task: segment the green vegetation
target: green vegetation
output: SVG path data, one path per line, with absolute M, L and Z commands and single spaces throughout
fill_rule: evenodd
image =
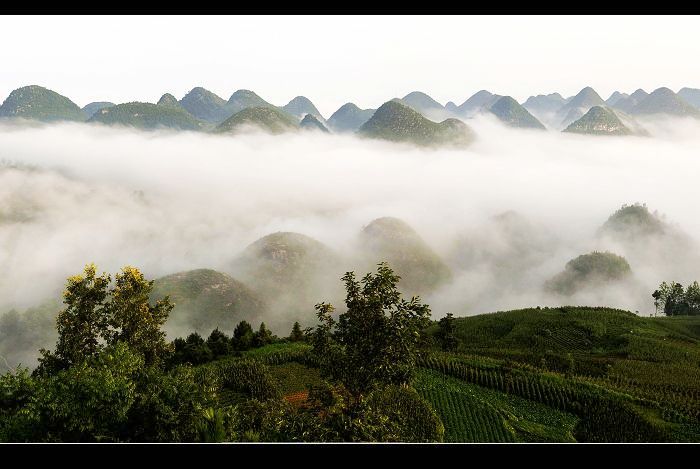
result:
M 207 269 L 199 269 L 174 274 L 156 279 L 151 299 L 168 296 L 175 306 L 172 315 L 171 321 L 174 325 L 207 333 L 217 327 L 223 330 L 232 330 L 236 324 L 243 318 L 252 318 L 257 317 L 266 311 L 264 303 L 256 293 L 251 290 L 244 284 L 223 273 Z
M 635 238 L 641 236 L 657 235 L 666 232 L 668 228 L 662 219 L 655 213 L 651 213 L 645 204 L 636 203 L 631 205 L 625 204 L 611 215 L 601 228 L 601 232 L 615 236 L 622 237 L 630 237 Z
M 490 442 L 696 442 L 700 440 L 700 316 L 645 318 L 618 309 L 581 307 L 537 308 L 455 318 L 450 313 L 435 323 L 429 320 L 430 308 L 417 297 L 405 300 L 398 289 L 399 277 L 385 263 L 358 281 L 352 271 L 344 275 L 345 309 L 336 317 L 332 304 L 318 303 L 316 308 L 320 325 L 305 331 L 297 322 L 286 339 L 279 339 L 262 323 L 256 330 L 243 320 L 234 328 L 232 337 L 217 327 L 205 339 L 196 333 L 168 344 L 162 329 L 173 306 L 169 298 L 153 296 L 154 281 L 146 280 L 136 268 L 126 267 L 112 278 L 89 265 L 82 274 L 68 278 L 64 298 L 65 307 L 58 315 L 56 349 L 42 352 L 41 364 L 31 375 L 27 368 L 14 368 L 0 377 L 0 441 L 81 441 L 85 442 L 168 441 L 321 441 Z M 699 296 L 697 282 L 681 293 Z
M 376 110 L 374 109 L 361 109 L 353 103 L 346 103 L 337 110 L 328 120 L 328 124 L 331 129 L 336 132 L 355 132 L 372 117 Z
M 172 94 L 168 93 L 166 93 L 161 97 L 157 103 L 157 105 L 174 107 L 177 108 L 183 109 L 178 101 Z
M 110 102 L 92 102 L 83 107 L 82 110 L 84 114 L 86 120 L 90 119 L 95 113 L 102 109 L 110 107 L 115 106 L 115 104 Z
M 298 129 L 299 125 L 293 117 L 273 107 L 266 107 L 247 107 L 229 118 L 216 127 L 215 132 L 220 133 L 234 133 L 242 131 L 247 127 L 256 127 L 272 134 L 280 134 Z
M 283 115 L 290 119 L 293 117 L 281 109 L 271 104 L 263 99 L 254 92 L 249 90 L 238 90 L 232 94 L 227 103 L 227 108 L 230 113 L 229 115 L 233 115 L 249 108 L 265 108 L 277 110 Z
M 570 295 L 583 288 L 598 285 L 607 282 L 623 280 L 631 276 L 631 269 L 624 257 L 608 252 L 599 252 L 595 251 L 570 260 L 566 265 L 564 271 L 558 274 L 546 282 L 545 289 L 564 295 Z
M 450 280 L 452 275 L 449 268 L 443 261 L 408 224 L 398 218 L 384 217 L 373 221 L 362 230 L 360 237 L 360 242 L 369 260 L 381 259 L 386 261 L 393 266 L 402 279 L 401 288 L 406 294 L 423 294 L 431 291 Z
M 695 315 L 700 315 L 700 286 L 696 280 L 684 290 L 683 286 L 675 281 L 669 284 L 662 282 L 658 289 L 652 295 L 655 301 L 657 312 L 660 308 L 666 316 Z
M 512 127 L 523 128 L 529 128 L 545 130 L 545 126 L 531 114 L 513 98 L 509 96 L 504 96 L 497 100 L 489 109 L 496 117 L 507 125 Z
M 278 313 L 276 327 L 291 327 L 294 321 L 301 321 L 307 323 L 314 320 L 313 307 L 318 301 L 319 297 L 337 296 L 338 286 L 335 280 L 342 274 L 338 255 L 323 243 L 302 234 L 290 232 L 277 232 L 263 237 L 251 244 L 234 260 L 231 269 L 244 282 L 252 287 L 258 296 L 268 298 L 268 305 L 271 311 Z
M 569 413 L 560 411 L 546 405 L 511 394 L 496 391 L 460 380 L 429 369 L 420 369 L 415 386 L 421 396 L 428 400 L 437 411 L 445 426 L 445 442 L 574 442 L 573 432 L 579 418 Z
M 0 107 L 0 118 L 18 118 L 29 119 L 47 122 L 60 121 L 85 121 L 85 115 L 79 107 L 69 99 L 51 90 L 36 85 L 32 85 L 13 90 Z
M 232 115 L 232 112 L 228 110 L 226 100 L 207 90 L 201 87 L 195 87 L 188 93 L 183 98 L 180 103 L 184 109 L 197 119 L 211 123 L 218 123 L 223 121 Z
M 329 131 L 314 115 L 310 114 L 306 114 L 300 123 L 300 127 L 307 130 L 318 130 L 325 133 L 329 133 Z
M 371 138 L 382 139 L 397 142 L 405 142 L 423 146 L 440 146 L 445 145 L 464 146 L 472 140 L 472 133 L 469 127 L 461 121 L 454 119 L 447 119 L 439 124 L 427 119 L 411 108 L 395 101 L 390 101 L 383 104 L 358 131 L 359 135 Z
M 614 111 L 609 108 L 601 106 L 594 106 L 579 119 L 568 126 L 564 131 L 565 132 L 595 135 L 631 135 L 632 131 L 624 125 Z
M 419 332 L 426 327 L 430 313 L 429 305 L 421 304 L 419 297 L 412 297 L 410 301 L 402 299 L 397 287 L 400 278 L 383 262 L 375 274 L 369 273 L 358 282 L 350 271 L 343 278 L 347 293 L 345 300 L 347 311 L 339 315 L 336 321 L 332 316 L 333 306 L 326 303 L 316 305 L 320 325 L 315 328 L 312 337 L 313 351 L 321 367 L 322 374 L 342 383 L 356 401 L 360 401 L 364 395 L 384 386 L 410 383 L 417 358 Z
M 179 107 L 159 105 L 148 103 L 132 102 L 102 109 L 96 112 L 88 121 L 112 125 L 120 125 L 142 129 L 154 129 L 165 128 L 181 130 L 199 130 L 203 129 L 203 124 L 183 109 Z

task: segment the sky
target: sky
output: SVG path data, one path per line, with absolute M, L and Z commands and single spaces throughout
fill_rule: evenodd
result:
M 700 88 L 700 30 L 695 16 L 355 16 L 72 16 L 1 16 L 0 21 L 0 57 L 3 67 L 0 77 L 0 100 L 22 85 L 39 84 L 67 96 L 81 106 L 93 101 L 129 102 L 136 101 L 156 102 L 167 91 L 180 98 L 195 86 L 202 86 L 227 99 L 236 89 L 251 89 L 273 104 L 282 105 L 298 94 L 309 97 L 326 117 L 349 100 L 364 108 L 375 108 L 393 97 L 400 97 L 414 90 L 424 91 L 443 104 L 451 100 L 459 104 L 482 88 L 523 101 L 530 95 L 557 91 L 568 97 L 586 86 L 593 86 L 605 100 L 615 90 L 631 93 L 640 87 L 650 91 L 664 85 L 676 91 L 684 86 Z

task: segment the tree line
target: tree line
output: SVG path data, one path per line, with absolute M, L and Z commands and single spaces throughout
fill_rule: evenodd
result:
M 700 315 L 700 286 L 696 280 L 685 288 L 680 283 L 673 281 L 669 283 L 664 281 L 660 285 L 652 294 L 657 314 L 660 311 L 667 316 L 692 315 Z

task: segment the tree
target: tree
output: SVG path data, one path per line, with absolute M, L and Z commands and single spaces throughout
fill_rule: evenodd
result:
M 700 315 L 700 286 L 697 281 L 695 281 L 687 287 L 685 294 L 685 299 L 687 314 L 694 315 Z
M 316 304 L 317 314 L 321 324 L 315 328 L 313 336 L 313 350 L 319 361 L 323 375 L 341 382 L 351 394 L 355 402 L 359 402 L 373 390 L 390 385 L 406 385 L 412 377 L 416 364 L 421 330 L 429 324 L 430 308 L 415 296 L 408 300 L 402 299 L 397 287 L 400 277 L 393 272 L 386 263 L 379 263 L 376 274 L 368 273 L 361 281 L 357 281 L 353 272 L 347 273 L 342 277 L 347 293 L 345 301 L 348 311 L 339 315 L 337 322 L 332 318 L 333 306 L 325 303 Z
M 666 295 L 664 299 L 664 313 L 667 316 L 676 316 L 686 314 L 685 296 L 685 292 L 683 289 L 683 285 L 677 282 L 672 282 L 668 287 Z
M 175 355 L 173 360 L 175 364 L 189 363 L 193 365 L 196 365 L 208 362 L 213 359 L 213 355 L 210 349 L 207 345 L 204 340 L 197 332 L 192 332 L 185 340 L 177 339 L 174 341 L 175 351 Z
M 135 352 L 142 354 L 148 366 L 160 361 L 172 351 L 161 329 L 173 307 L 167 297 L 157 301 L 153 307 L 149 303 L 149 296 L 153 287 L 153 281 L 147 281 L 139 270 L 128 266 L 115 276 L 115 284 L 110 288 L 111 276 L 105 273 L 97 277 L 95 264 L 85 266 L 84 273 L 69 278 L 63 297 L 67 307 L 59 313 L 57 320 L 58 338 L 55 351 L 51 352 L 42 349 L 36 374 L 52 374 L 96 355 L 106 347 L 123 341 Z
M 293 326 L 292 331 L 289 337 L 289 340 L 293 342 L 303 341 L 304 339 L 304 335 L 301 329 L 299 322 L 295 322 Z
M 270 330 L 266 327 L 264 322 L 261 322 L 259 329 L 254 335 L 253 340 L 253 347 L 261 347 L 268 344 L 272 343 L 274 339 Z
M 231 350 L 231 341 L 226 334 L 222 332 L 217 328 L 212 331 L 212 332 L 205 343 L 215 358 L 221 357 L 229 354 Z
M 232 342 L 232 346 L 234 350 L 242 351 L 247 350 L 252 346 L 254 334 L 251 325 L 247 321 L 243 320 L 236 326 L 233 333 Z
M 133 267 L 128 266 L 123 268 L 121 273 L 115 276 L 115 285 L 111 292 L 111 299 L 108 304 L 110 330 L 109 343 L 123 342 L 144 356 L 146 365 L 150 365 L 161 361 L 172 351 L 172 347 L 165 341 L 166 333 L 161 330 L 174 306 L 167 296 L 157 301 L 153 307 L 149 303 L 149 296 L 153 288 L 154 281 L 147 281 L 139 270 Z
M 85 359 L 96 355 L 102 348 L 101 340 L 107 339 L 108 335 L 109 315 L 105 302 L 108 295 L 107 289 L 111 280 L 110 276 L 104 273 L 100 276 L 96 275 L 96 267 L 93 263 L 85 267 L 83 275 L 76 275 L 68 278 L 66 288 L 63 294 L 63 301 L 67 307 L 58 314 L 56 325 L 59 336 L 57 342 L 55 351 L 51 352 L 44 349 L 40 349 L 39 367 L 35 370 L 35 374 L 51 374 L 77 363 Z
M 453 351 L 457 349 L 458 343 L 455 333 L 456 329 L 455 320 L 452 313 L 447 313 L 446 316 L 439 320 L 439 328 L 438 335 L 442 349 L 446 351 Z

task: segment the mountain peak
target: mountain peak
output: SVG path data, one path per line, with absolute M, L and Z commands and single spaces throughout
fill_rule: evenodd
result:
M 214 93 L 202 87 L 195 87 L 183 97 L 180 101 L 181 106 L 188 112 L 195 117 L 204 121 L 212 123 L 220 122 L 232 114 L 226 108 L 226 101 Z
M 374 109 L 361 109 L 353 103 L 346 103 L 339 108 L 336 112 L 332 114 L 328 121 L 329 126 L 336 132 L 355 132 L 365 123 L 371 118 L 375 111 Z
M 631 111 L 635 114 L 665 114 L 677 116 L 690 116 L 700 118 L 700 111 L 689 104 L 667 87 L 662 87 L 655 90 L 635 106 Z
M 13 90 L 0 107 L 0 117 L 5 117 L 31 119 L 47 122 L 64 120 L 73 121 L 85 121 L 85 114 L 76 104 L 66 97 L 46 88 L 36 85 L 30 85 Z
M 393 100 L 383 104 L 359 130 L 360 134 L 364 136 L 398 142 L 408 142 L 423 146 L 444 145 L 448 144 L 455 145 L 464 145 L 471 139 L 470 130 L 467 125 L 456 119 L 447 119 L 440 123 L 431 121 L 410 107 Z
M 513 98 L 509 96 L 503 96 L 496 101 L 488 110 L 503 122 L 511 127 L 545 129 L 544 125 L 531 114 Z
M 319 130 L 325 133 L 329 133 L 329 130 L 312 114 L 310 113 L 305 115 L 305 116 L 300 123 L 300 127 L 307 130 Z
M 633 132 L 626 127 L 616 114 L 611 109 L 601 106 L 593 106 L 587 113 L 567 127 L 564 132 L 585 134 L 594 135 L 629 135 Z
M 157 103 L 158 105 L 173 106 L 179 107 L 181 105 L 180 104 L 176 98 L 171 94 L 170 93 L 166 93 L 161 97 Z
M 282 109 L 290 114 L 300 118 L 308 114 L 311 114 L 319 120 L 324 120 L 324 118 L 312 102 L 312 101 L 304 96 L 298 96 L 290 100 Z

